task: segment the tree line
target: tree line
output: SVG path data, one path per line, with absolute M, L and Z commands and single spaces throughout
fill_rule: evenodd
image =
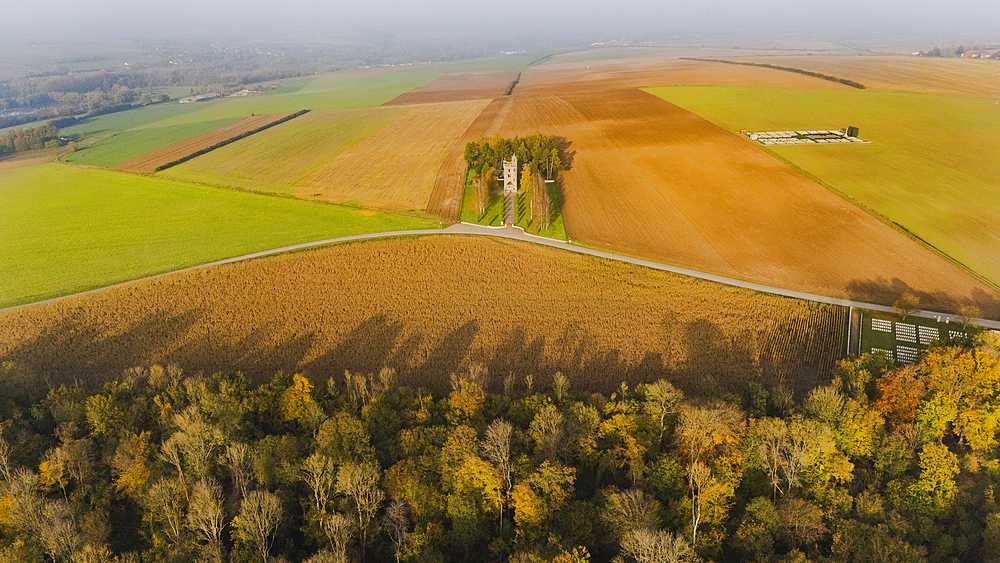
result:
M 864 85 L 858 82 L 848 79 L 792 67 L 781 66 L 768 63 L 759 63 L 718 59 L 696 58 L 682 57 L 680 59 L 729 64 L 767 68 L 797 73 L 829 81 L 836 82 L 855 88 L 861 89 L 865 89 Z
M 502 160 L 509 159 L 516 154 L 520 173 L 523 166 L 533 163 L 535 170 L 544 172 L 548 177 L 562 169 L 566 160 L 564 152 L 566 142 L 559 137 L 534 133 L 524 138 L 516 137 L 512 139 L 503 138 L 498 133 L 491 137 L 467 143 L 464 154 L 467 169 L 481 173 L 490 168 L 502 170 Z
M 38 127 L 27 129 L 12 130 L 0 137 L 0 157 L 9 154 L 59 146 L 58 129 L 54 124 L 50 123 Z
M 164 94 L 152 93 L 150 89 L 182 86 L 202 90 L 217 85 L 227 91 L 258 83 L 345 69 L 419 61 L 448 61 L 475 58 L 493 52 L 483 46 L 456 42 L 438 42 L 393 40 L 344 45 L 246 44 L 227 46 L 193 43 L 150 44 L 137 46 L 141 53 L 135 65 L 72 71 L 66 65 L 0 81 L 0 128 L 82 114 L 97 115 L 111 107 L 147 105 L 170 99 Z M 93 57 L 95 68 L 104 57 Z
M 1000 556 L 1000 510 L 993 490 L 1000 472 L 996 437 L 1000 421 L 1000 343 L 993 333 L 932 347 L 918 365 L 893 367 L 877 355 L 845 359 L 831 379 L 796 400 L 787 387 L 748 383 L 740 394 L 689 396 L 663 379 L 601 396 L 557 373 L 495 376 L 474 365 L 452 376 L 450 394 L 436 398 L 426 389 L 397 387 L 392 369 L 317 381 L 281 373 L 257 386 L 241 374 L 186 374 L 178 366 L 135 368 L 99 387 L 52 385 L 8 361 L 0 368 L 0 560 L 28 562 L 343 561 L 685 562 L 710 561 L 804 562 L 989 560 Z

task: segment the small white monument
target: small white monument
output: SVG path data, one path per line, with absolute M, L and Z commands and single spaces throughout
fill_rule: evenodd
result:
M 503 170 L 503 175 L 504 183 L 503 187 L 504 193 L 516 193 L 518 189 L 517 168 L 517 158 L 515 153 L 510 160 L 502 160 Z

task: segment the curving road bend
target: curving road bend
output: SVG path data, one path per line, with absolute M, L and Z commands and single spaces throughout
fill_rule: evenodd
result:
M 567 242 L 528 234 L 518 227 L 489 227 L 467 223 L 456 223 L 444 229 L 410 230 L 354 235 L 293 245 L 226 259 L 153 276 L 144 279 L 152 279 L 191 270 L 243 261 L 296 250 L 354 241 L 405 236 L 421 236 L 447 234 L 490 236 L 524 241 L 574 252 L 623 262 L 770 294 L 822 303 L 891 313 L 894 309 L 886 306 L 813 294 L 773 287 L 626 256 L 617 255 L 609 252 L 577 246 Z M 56 301 L 77 295 L 83 295 L 135 283 L 140 279 L 89 291 L 0 310 L 7 311 Z M 910 315 L 951 322 L 961 322 L 956 315 L 930 311 L 918 311 Z M 971 324 L 1000 331 L 1000 322 L 983 319 L 974 319 Z

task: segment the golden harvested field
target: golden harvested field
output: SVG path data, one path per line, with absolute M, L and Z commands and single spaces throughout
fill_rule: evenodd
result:
M 1000 88 L 1000 65 L 997 61 L 972 59 L 899 56 L 765 56 L 734 58 L 734 60 L 794 67 L 858 81 L 869 89 L 995 98 Z
M 637 55 L 633 57 L 603 60 L 579 60 L 573 57 L 556 56 L 524 73 L 514 92 L 518 94 L 559 94 L 572 91 L 584 91 L 680 85 L 748 86 L 817 89 L 845 89 L 850 87 L 841 84 L 790 72 L 771 69 L 688 60 L 684 60 L 661 54 L 657 57 Z
M 349 150 L 338 155 L 307 178 L 293 191 L 297 197 L 335 202 L 356 201 L 366 206 L 397 210 L 425 209 L 439 170 L 446 157 L 470 125 L 488 104 L 489 100 L 473 100 L 414 106 L 405 114 Z
M 501 133 L 508 137 L 537 131 L 564 136 L 571 141 L 572 168 L 564 173 L 564 219 L 573 240 L 665 262 L 786 288 L 891 304 L 904 289 L 920 294 L 923 306 L 936 310 L 954 310 L 960 302 L 971 301 L 990 317 L 1000 314 L 998 294 L 991 288 L 772 157 L 750 141 L 726 131 L 693 114 L 637 89 L 610 89 L 576 91 L 569 84 L 560 95 L 515 94 Z
M 254 116 L 179 143 L 174 144 L 119 164 L 114 169 L 137 173 L 153 173 L 157 167 L 164 165 L 231 138 L 286 117 L 289 113 L 279 114 Z
M 622 380 L 635 384 L 665 376 L 689 393 L 738 390 L 748 379 L 806 390 L 826 375 L 845 349 L 846 309 L 772 296 L 550 248 L 508 240 L 445 236 L 363 242 L 180 273 L 55 302 L 0 312 L 0 360 L 20 362 L 48 381 L 108 380 L 131 366 L 176 362 L 190 372 L 241 371 L 262 380 L 279 371 L 301 371 L 318 380 L 343 377 L 344 369 L 368 374 L 386 365 L 398 369 L 402 384 L 447 391 L 448 375 L 475 361 L 487 367 L 496 387 L 507 374 L 533 375 L 538 388 L 547 388 L 557 369 L 569 376 L 575 390 L 613 391 Z
M 361 108 L 313 111 L 301 116 L 166 170 L 161 174 L 173 178 L 229 187 L 274 193 L 291 194 L 313 173 L 327 164 L 338 155 L 349 149 L 406 113 L 404 108 Z
M 493 100 L 484 108 L 449 152 L 438 171 L 427 206 L 428 213 L 437 214 L 450 221 L 458 221 L 460 213 L 467 166 L 464 157 L 464 150 L 467 143 L 490 136 L 498 130 L 510 107 L 511 98 L 505 96 Z
M 511 82 L 518 76 L 518 70 L 491 70 L 489 71 L 471 71 L 446 73 L 440 77 L 409 92 L 404 93 L 384 105 L 395 105 L 458 101 L 478 99 L 491 99 L 504 95 Z

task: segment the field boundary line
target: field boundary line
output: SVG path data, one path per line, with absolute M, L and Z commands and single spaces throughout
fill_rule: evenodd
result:
M 5 308 L 0 311 L 11 311 L 40 304 L 51 303 L 71 297 L 90 294 L 184 272 L 239 262 L 295 251 L 342 243 L 375 239 L 417 236 L 442 235 L 460 235 L 487 236 L 522 241 L 582 254 L 612 260 L 768 294 L 821 303 L 889 313 L 895 312 L 892 307 L 783 289 L 632 257 L 576 245 L 570 242 L 529 234 L 519 227 L 488 227 L 470 223 L 458 222 L 444 229 L 426 229 L 395 231 L 354 235 L 297 244 L 225 259 L 73 294 L 36 302 Z M 921 310 L 909 314 L 913 316 L 951 322 L 961 322 L 958 315 Z M 1000 322 L 983 319 L 973 319 L 970 324 L 1000 331 Z
M 309 112 L 311 110 L 305 109 L 277 119 L 264 125 L 221 141 L 209 147 L 204 148 L 175 160 L 155 168 L 154 173 L 158 173 L 186 162 L 225 146 L 289 121 Z

